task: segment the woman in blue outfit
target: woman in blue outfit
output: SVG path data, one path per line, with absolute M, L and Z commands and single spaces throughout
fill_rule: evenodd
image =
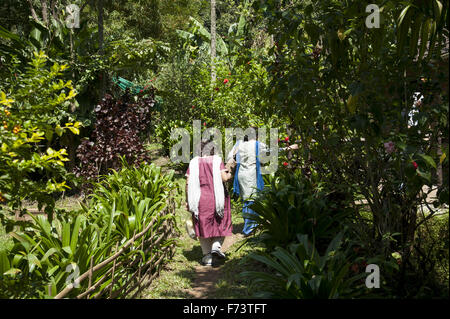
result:
M 253 137 L 251 137 L 247 140 L 243 140 L 237 141 L 232 150 L 229 154 L 227 160 L 230 160 L 235 154 L 237 163 L 234 177 L 233 188 L 234 192 L 242 198 L 243 202 L 243 208 L 244 224 L 243 235 L 248 236 L 256 226 L 256 223 L 248 216 L 256 213 L 248 207 L 253 203 L 252 197 L 255 193 L 262 190 L 264 187 L 264 183 L 261 172 L 261 166 L 259 158 L 259 153 L 270 151 L 265 144 L 258 141 Z M 295 144 L 285 148 L 280 148 L 280 150 L 294 149 L 298 149 L 298 145 Z

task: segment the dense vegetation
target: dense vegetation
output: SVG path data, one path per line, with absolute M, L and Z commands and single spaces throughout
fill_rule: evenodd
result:
M 5 0 L 0 5 L 0 220 L 12 243 L 0 248 L 0 297 L 52 297 L 64 288 L 68 264 L 75 263 L 85 272 L 93 255 L 96 263 L 106 259 L 117 242 L 122 245 L 151 218 L 174 218 L 160 216 L 176 189 L 172 174 L 151 165 L 146 146 L 149 141 L 162 144 L 166 155 L 177 141 L 170 138 L 172 128 L 182 127 L 193 133 L 193 120 L 199 120 L 203 131 L 207 128 L 254 127 L 278 128 L 280 147 L 297 142 L 299 151 L 279 154 L 277 172 L 266 177 L 266 187 L 253 204 L 259 226 L 247 244 L 264 248 L 250 257 L 265 267 L 265 272 L 246 272 L 241 275 L 263 287 L 258 296 L 289 298 L 415 298 L 448 297 L 449 259 L 448 216 L 449 187 L 448 182 L 448 1 L 375 1 L 381 8 L 379 27 L 368 28 L 366 7 L 374 1 L 302 0 L 130 1 Z M 59 197 L 84 194 L 83 209 L 61 210 L 55 204 Z M 369 289 L 364 285 L 369 263 L 380 266 L 380 289 Z M 69 27 L 67 4 L 76 4 L 80 10 L 80 27 Z M 32 202 L 48 217 L 34 216 L 28 206 Z M 172 169 L 185 169 L 186 164 L 170 163 Z M 94 282 L 104 274 L 100 272 L 93 277 Z M 31 222 L 19 217 L 32 215 Z M 131 274 L 123 270 L 123 281 Z M 151 234 L 158 234 L 158 222 Z

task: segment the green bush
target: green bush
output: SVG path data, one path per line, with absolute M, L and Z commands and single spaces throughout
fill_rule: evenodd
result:
M 116 270 L 117 282 L 114 288 L 119 287 L 134 274 L 126 266 L 138 256 L 142 256 L 146 260 L 154 254 L 156 250 L 174 243 L 170 238 L 161 242 L 153 250 L 145 251 L 141 250 L 142 241 L 150 236 L 156 240 L 163 234 L 161 228 L 163 221 L 170 219 L 173 226 L 174 216 L 170 214 L 163 215 L 159 214 L 167 208 L 169 195 L 176 187 L 173 181 L 173 174 L 163 175 L 161 170 L 153 165 L 136 168 L 125 166 L 122 170 L 105 177 L 102 182 L 97 184 L 88 204 L 77 212 L 59 212 L 51 223 L 43 216 L 33 217 L 34 222 L 28 224 L 26 228 L 10 233 L 14 241 L 12 250 L 0 252 L 0 298 L 49 298 L 49 286 L 52 297 L 63 290 L 69 277 L 73 272 L 67 267 L 76 266 L 80 275 L 90 269 L 91 257 L 94 265 L 105 260 L 112 255 L 116 242 L 119 249 L 136 234 L 140 232 L 155 217 L 155 222 L 144 238 L 139 239 L 121 255 L 118 261 L 125 261 L 124 266 Z M 93 273 L 92 284 L 98 282 L 113 265 L 108 266 Z M 86 290 L 88 282 L 82 281 L 79 288 L 74 288 L 66 297 L 73 297 Z M 112 280 L 108 277 L 99 289 L 104 289 Z
M 308 235 L 298 235 L 298 243 L 289 244 L 288 249 L 277 247 L 269 254 L 265 253 L 254 253 L 250 257 L 269 267 L 269 272 L 246 271 L 240 275 L 250 280 L 256 284 L 262 284 L 266 287 L 255 295 L 258 297 L 269 298 L 298 299 L 311 299 L 315 298 L 330 299 L 356 296 L 361 287 L 357 280 L 362 279 L 366 274 L 351 275 L 350 270 L 349 249 L 342 247 L 344 233 L 340 233 L 331 241 L 323 255 L 319 254 L 313 243 L 308 240 Z
M 435 215 L 427 220 L 421 219 L 421 224 L 416 233 L 416 239 L 414 243 L 414 249 L 407 270 L 407 283 L 405 291 L 405 295 L 423 298 L 429 296 L 438 296 L 442 298 L 449 296 L 449 216 L 447 211 L 441 214 Z
M 38 202 L 39 210 L 45 205 L 46 212 L 51 220 L 55 201 L 52 194 L 63 191 L 68 188 L 65 182 L 70 179 L 64 167 L 64 162 L 68 161 L 68 151 L 64 148 L 55 151 L 51 146 L 61 147 L 58 143 L 52 144 L 67 131 L 78 134 L 80 123 L 73 120 L 69 113 L 69 106 L 76 94 L 71 82 L 62 80 L 63 74 L 68 66 L 55 63 L 48 69 L 47 64 L 48 58 L 43 52 L 34 53 L 34 57 L 26 68 L 24 73 L 18 73 L 14 85 L 0 92 L 0 145 L 0 203 L 4 204 L 13 210 L 22 210 L 22 201 L 26 199 Z M 4 210 L 0 210 L 0 218 L 4 224 L 8 215 Z M 11 229 L 9 224 L 7 230 Z
M 269 183 L 255 200 L 251 207 L 257 214 L 248 216 L 257 222 L 260 235 L 257 239 L 263 242 L 269 250 L 277 246 L 286 247 L 297 238 L 297 234 L 306 234 L 316 242 L 320 250 L 325 247 L 328 243 L 343 227 L 343 223 L 350 213 L 347 205 L 346 194 L 329 190 L 327 185 L 302 176 L 300 171 L 293 172 L 285 171 L 278 176 L 269 178 Z

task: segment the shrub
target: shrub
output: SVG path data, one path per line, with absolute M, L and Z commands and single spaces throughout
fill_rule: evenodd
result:
M 356 280 L 361 279 L 366 274 L 350 275 L 350 264 L 348 248 L 341 247 L 344 233 L 340 233 L 331 241 L 323 255 L 319 254 L 313 243 L 308 240 L 308 235 L 298 235 L 298 243 L 289 244 L 288 249 L 277 247 L 270 254 L 264 253 L 253 253 L 250 257 L 269 267 L 270 272 L 245 271 L 240 275 L 256 283 L 263 284 L 263 290 L 257 293 L 257 297 L 294 299 L 310 299 L 314 298 L 331 299 L 355 296 L 359 288 Z
M 142 165 L 138 169 L 127 166 L 110 176 L 104 177 L 101 183 L 97 183 L 88 205 L 78 212 L 60 212 L 51 223 L 43 216 L 34 217 L 34 223 L 30 223 L 24 230 L 11 233 L 14 240 L 14 246 L 10 251 L 0 251 L 0 298 L 49 298 L 48 286 L 53 297 L 64 289 L 73 271 L 67 269 L 70 265 L 75 266 L 80 275 L 89 270 L 91 258 L 95 266 L 110 257 L 114 253 L 113 249 L 116 244 L 118 250 L 136 234 L 140 232 L 154 219 L 154 222 L 144 237 L 138 239 L 120 255 L 115 272 L 117 280 L 113 288 L 118 289 L 135 275 L 135 270 L 139 258 L 147 261 L 163 248 L 173 245 L 174 241 L 170 237 L 161 238 L 164 234 L 163 222 L 168 220 L 172 230 L 174 219 L 174 215 L 161 213 L 169 206 L 168 196 L 175 188 L 172 174 L 163 175 L 159 167 Z M 103 291 L 111 282 L 111 276 L 106 273 L 112 269 L 112 264 L 93 273 L 92 284 L 105 280 L 97 292 Z M 88 281 L 80 282 L 80 287 L 74 289 L 65 297 L 74 297 L 88 288 Z M 158 244 L 152 248 L 148 247 L 149 238 Z M 152 271 L 158 271 L 155 266 Z
M 129 93 L 125 93 L 119 100 L 107 94 L 95 108 L 96 122 L 92 133 L 89 139 L 83 140 L 77 150 L 77 156 L 80 160 L 80 165 L 76 170 L 77 176 L 82 176 L 91 180 L 102 174 L 105 174 L 110 169 L 117 169 L 121 166 L 120 156 L 124 156 L 127 162 L 135 164 L 148 159 L 142 140 L 142 135 L 148 127 L 150 121 L 151 109 L 155 103 L 153 92 L 151 92 L 149 97 L 138 98 L 135 102 Z
M 63 73 L 67 66 L 56 63 L 47 69 L 47 56 L 40 52 L 34 54 L 33 58 L 22 74 L 18 72 L 15 83 L 4 92 L 0 90 L 0 144 L 0 203 L 6 203 L 10 209 L 21 209 L 23 200 L 37 201 L 40 210 L 45 205 L 45 210 L 51 220 L 55 202 L 52 194 L 63 191 L 67 188 L 66 182 L 69 177 L 64 167 L 64 162 L 68 161 L 66 148 L 55 150 L 50 146 L 57 136 L 62 136 L 67 130 L 78 135 L 80 123 L 75 121 L 68 113 L 69 106 L 76 94 L 71 82 L 62 80 Z M 0 214 L 3 223 L 6 223 L 4 214 Z
M 286 171 L 279 176 L 269 178 L 269 183 L 255 200 L 251 207 L 257 214 L 248 216 L 257 222 L 260 233 L 258 240 L 262 241 L 269 250 L 277 246 L 286 247 L 297 238 L 297 234 L 305 234 L 314 239 L 320 250 L 342 229 L 344 220 L 350 215 L 346 200 L 346 194 L 328 190 L 327 185 L 301 176 L 300 172 L 290 172 Z

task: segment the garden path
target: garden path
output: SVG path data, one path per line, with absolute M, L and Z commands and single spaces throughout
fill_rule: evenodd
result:
M 245 282 L 238 278 L 238 274 L 248 268 L 246 256 L 250 248 L 245 245 L 238 250 L 244 241 L 244 238 L 240 232 L 243 226 L 242 217 L 238 214 L 233 214 L 233 235 L 225 238 L 222 249 L 228 255 L 226 260 L 213 266 L 204 266 L 200 264 L 202 255 L 199 243 L 188 236 L 183 225 L 189 214 L 182 205 L 176 211 L 177 218 L 181 233 L 178 239 L 178 246 L 172 260 L 162 269 L 160 274 L 147 289 L 142 292 L 140 297 L 153 299 L 164 298 L 202 299 L 217 298 L 250 298 L 249 290 Z M 163 168 L 168 168 L 169 159 L 161 153 L 161 146 L 151 143 L 148 149 L 152 162 Z M 184 179 L 183 174 L 178 174 L 178 181 L 184 190 Z

